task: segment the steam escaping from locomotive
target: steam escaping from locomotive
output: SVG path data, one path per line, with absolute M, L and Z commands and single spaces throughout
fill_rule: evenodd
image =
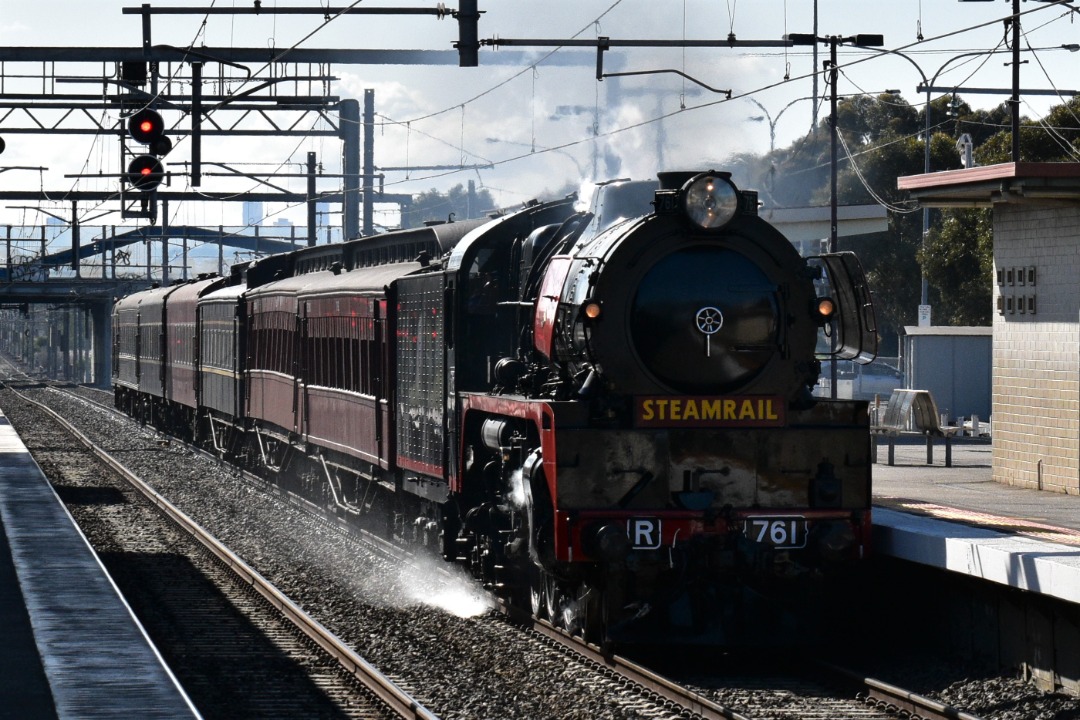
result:
M 469 618 L 482 615 L 494 609 L 495 604 L 479 583 L 460 568 L 448 567 L 435 558 L 425 557 L 403 567 L 398 577 L 398 586 L 404 590 L 405 604 L 422 605 L 439 609 L 460 618 Z
M 508 490 L 506 497 L 513 507 L 519 510 L 526 510 L 526 498 L 523 475 L 523 471 L 519 468 L 514 470 L 511 474 L 509 479 Z

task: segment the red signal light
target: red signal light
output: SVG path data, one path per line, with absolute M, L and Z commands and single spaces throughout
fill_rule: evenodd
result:
M 148 107 L 128 117 L 128 130 L 131 138 L 137 142 L 148 146 L 149 151 L 156 155 L 166 155 L 172 148 L 172 142 L 165 135 L 165 127 L 164 122 L 160 114 Z
M 147 192 L 156 188 L 164 178 L 164 167 L 158 159 L 150 155 L 142 155 L 136 157 L 129 163 L 125 177 L 128 184 L 141 191 Z

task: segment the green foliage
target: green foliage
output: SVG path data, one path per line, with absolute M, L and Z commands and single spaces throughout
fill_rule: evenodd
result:
M 924 173 L 927 111 L 930 119 L 930 166 L 931 172 L 961 168 L 957 141 L 963 133 L 971 136 L 977 165 L 1011 162 L 1010 110 L 1007 102 L 987 110 L 974 110 L 958 95 L 939 96 L 917 111 L 901 98 L 884 95 L 851 97 L 838 103 L 837 125 L 844 141 L 838 153 L 838 201 L 839 205 L 882 202 L 889 208 L 889 230 L 872 236 L 839 239 L 840 250 L 856 250 L 866 270 L 875 298 L 885 353 L 903 325 L 915 324 L 922 277 L 925 272 L 936 325 L 986 325 L 992 319 L 992 226 L 989 210 L 929 210 L 929 231 L 923 244 L 923 211 L 897 189 L 897 178 Z M 736 157 L 736 180 L 741 186 L 758 188 L 762 202 L 774 207 L 822 206 L 830 203 L 830 132 L 827 118 L 787 148 L 778 148 L 764 158 L 747 155 Z M 1022 120 L 1021 140 L 1022 160 L 1029 162 L 1076 162 L 1080 154 L 1080 98 L 1054 108 L 1039 122 Z
M 856 139 L 860 145 L 868 145 L 906 136 L 915 136 L 923 126 L 919 123 L 919 113 L 900 97 L 884 94 L 875 97 L 864 95 L 848 98 L 838 104 L 837 112 L 838 126 L 848 137 Z
M 1068 103 L 1054 107 L 1040 123 L 1022 118 L 1020 136 L 1021 160 L 1028 162 L 1075 162 L 1080 144 L 1080 99 L 1074 97 Z M 1003 104 L 999 109 L 1001 117 L 996 132 L 977 145 L 975 156 L 979 164 L 986 165 L 1012 161 L 1011 141 L 1011 121 L 1007 107 Z
M 458 184 L 444 194 L 434 189 L 414 196 L 412 204 L 402 210 L 401 228 L 421 227 L 426 221 L 447 221 L 452 214 L 454 219 L 461 220 L 482 217 L 485 212 L 495 209 L 495 201 L 487 190 L 476 191 L 471 183 L 468 191 L 463 184 Z
M 955 325 L 989 325 L 992 321 L 992 211 L 988 209 L 964 210 L 951 209 L 942 212 L 940 220 L 931 228 L 925 244 L 917 256 L 933 292 L 930 299 L 935 315 L 947 318 Z
M 921 292 L 921 270 L 917 257 L 922 240 L 922 211 L 897 188 L 897 177 L 922 174 L 926 163 L 923 136 L 925 117 L 900 98 L 888 94 L 875 97 L 862 96 L 843 100 L 838 106 L 838 127 L 844 140 L 838 152 L 838 201 L 839 205 L 884 203 L 889 209 L 888 231 L 870 236 L 838 239 L 839 250 L 855 250 L 864 265 L 875 300 L 884 353 L 895 352 L 901 327 L 915 323 Z M 822 121 L 814 131 L 770 156 L 768 173 L 757 177 L 765 202 L 782 206 L 827 205 L 830 201 L 830 135 L 827 120 Z M 956 139 L 938 131 L 931 138 L 931 168 L 938 170 L 958 168 L 960 162 L 955 149 Z M 955 129 L 955 122 L 945 117 L 952 104 L 950 98 L 945 105 L 937 104 L 931 107 L 931 119 L 938 128 Z M 957 104 L 958 111 L 967 111 L 966 105 Z M 935 312 L 940 322 L 946 318 Z

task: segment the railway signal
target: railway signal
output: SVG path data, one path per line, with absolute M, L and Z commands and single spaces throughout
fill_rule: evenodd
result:
M 139 190 L 145 192 L 155 189 L 164 178 L 164 168 L 161 162 L 155 157 L 151 155 L 136 156 L 129 164 L 125 176 L 127 183 Z
M 147 107 L 128 117 L 128 131 L 132 140 L 146 146 L 149 153 L 135 156 L 128 165 L 125 177 L 126 182 L 139 191 L 148 192 L 155 189 L 164 178 L 164 167 L 159 158 L 172 150 L 172 142 L 165 134 L 164 120 L 158 112 Z
M 164 156 L 172 150 L 172 142 L 165 134 L 165 126 L 161 115 L 152 109 L 145 108 L 128 117 L 128 130 L 132 139 L 139 143 L 147 146 L 150 153 L 157 156 Z

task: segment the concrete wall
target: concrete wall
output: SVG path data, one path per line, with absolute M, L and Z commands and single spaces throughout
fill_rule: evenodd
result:
M 995 311 L 993 329 L 993 477 L 998 482 L 1075 494 L 1080 493 L 1080 209 L 1074 205 L 1043 206 L 1032 202 L 994 205 Z

